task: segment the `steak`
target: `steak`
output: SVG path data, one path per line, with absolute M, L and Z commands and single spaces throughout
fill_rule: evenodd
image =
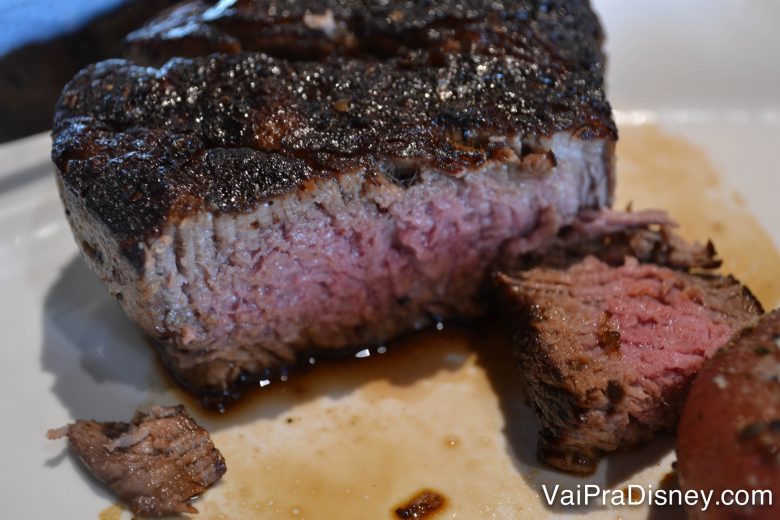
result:
M 666 224 L 659 229 L 636 227 L 637 219 L 623 231 L 603 227 L 604 235 L 593 234 L 590 239 L 559 238 L 545 257 L 539 257 L 535 265 L 528 260 L 519 262 L 525 269 L 496 274 L 497 284 L 510 310 L 509 316 L 515 330 L 513 345 L 523 371 L 527 397 L 542 423 L 537 446 L 540 459 L 557 468 L 579 474 L 591 474 L 602 454 L 633 447 L 652 438 L 657 432 L 674 427 L 691 380 L 705 362 L 736 331 L 762 312 L 759 302 L 736 279 L 703 272 L 701 268 L 717 265 L 711 244 L 687 246 L 671 234 Z
M 363 349 L 441 319 L 477 315 L 485 310 L 476 293 L 501 251 L 530 252 L 583 212 L 611 204 L 616 130 L 603 90 L 603 61 L 599 23 L 585 2 L 475 1 L 382 7 L 378 3 L 332 2 L 324 13 L 301 2 L 279 11 L 277 3 L 243 2 L 226 9 L 208 10 L 186 27 L 242 42 L 228 53 L 172 59 L 158 69 L 123 60 L 106 61 L 84 69 L 64 88 L 53 127 L 53 157 L 66 213 L 84 257 L 132 319 L 158 343 L 161 354 L 179 381 L 218 408 L 238 396 L 242 387 L 270 377 L 309 352 Z M 279 34 L 309 34 L 322 53 L 285 55 Z M 332 18 L 342 37 L 312 22 L 312 13 Z M 150 37 L 150 45 L 171 35 Z
M 98 480 L 104 483 L 117 495 L 129 504 L 133 513 L 146 516 L 162 516 L 180 513 L 198 513 L 189 501 L 219 480 L 226 470 L 224 459 L 212 442 L 207 431 L 199 426 L 187 414 L 182 406 L 169 407 L 155 407 L 148 413 L 137 412 L 130 423 L 120 422 L 101 423 L 89 420 L 80 420 L 70 425 L 47 432 L 50 439 L 66 437 L 79 458 Z
M 771 519 L 780 517 L 780 506 L 770 498 L 780 496 L 780 309 L 765 315 L 741 331 L 705 365 L 693 383 L 679 422 L 676 451 L 680 485 L 683 490 L 713 490 L 716 498 L 725 490 L 768 490 L 771 495 L 742 506 L 715 503 L 704 512 L 699 508 L 687 508 L 691 519 L 721 519 L 740 518 Z

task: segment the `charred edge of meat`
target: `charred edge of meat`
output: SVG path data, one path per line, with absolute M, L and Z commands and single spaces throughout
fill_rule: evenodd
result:
M 516 320 L 513 337 L 513 352 L 520 361 L 521 366 L 528 366 L 530 362 L 529 356 L 538 355 L 534 361 L 543 365 L 544 378 L 531 385 L 523 375 L 523 389 L 537 416 L 544 418 L 542 422 L 548 425 L 539 431 L 537 441 L 537 455 L 539 459 L 560 470 L 585 476 L 592 474 L 595 470 L 603 452 L 597 449 L 575 451 L 561 442 L 561 432 L 554 425 L 576 424 L 580 415 L 579 400 L 570 393 L 561 391 L 564 376 L 557 365 L 547 355 L 540 335 L 528 332 L 533 330 L 533 323 L 544 320 L 544 309 L 518 293 L 513 293 L 517 297 L 511 311 Z
M 603 33 L 596 16 L 587 2 L 560 0 L 543 4 L 518 0 L 486 3 L 480 0 L 424 2 L 367 3 L 357 0 L 341 0 L 324 4 L 315 0 L 289 2 L 283 11 L 273 11 L 267 2 L 242 2 L 229 6 L 213 6 L 201 1 L 190 1 L 167 10 L 127 37 L 128 54 L 144 65 L 159 65 L 170 57 L 205 55 L 220 52 L 235 53 L 243 51 L 262 52 L 289 60 L 319 60 L 334 54 L 357 56 L 367 59 L 385 59 L 417 50 L 428 50 L 440 56 L 459 51 L 484 52 L 491 48 L 519 54 L 527 53 L 529 47 L 539 46 L 556 53 L 571 66 L 589 68 L 597 64 L 603 66 L 604 56 L 600 49 L 603 41 Z

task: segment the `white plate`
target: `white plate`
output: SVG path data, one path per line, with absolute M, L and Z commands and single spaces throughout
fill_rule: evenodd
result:
M 539 485 L 554 481 L 570 488 L 593 481 L 617 489 L 629 483 L 656 486 L 672 460 L 670 438 L 662 439 L 635 453 L 610 457 L 590 480 L 579 480 L 548 471 L 534 460 L 534 418 L 512 394 L 516 389 L 511 358 L 488 354 L 491 340 L 451 331 L 416 339 L 378 362 L 375 355 L 359 367 L 337 365 L 270 389 L 223 420 L 201 414 L 191 401 L 184 401 L 213 432 L 215 441 L 226 454 L 229 470 L 223 482 L 197 502 L 204 518 L 391 518 L 391 508 L 425 486 L 441 492 L 449 499 L 441 518 L 510 518 L 589 513 L 596 517 L 647 517 L 645 507 L 552 509 L 543 506 Z M 780 4 L 772 0 L 671 1 L 639 2 L 595 1 L 608 33 L 610 95 L 622 133 L 619 153 L 619 199 L 641 206 L 665 205 L 684 223 L 683 233 L 699 238 L 716 237 L 730 269 L 754 287 L 767 305 L 776 305 L 780 290 L 773 276 L 780 267 L 774 244 L 780 244 L 777 152 L 780 147 L 780 37 L 775 30 Z M 146 343 L 79 259 L 57 196 L 49 160 L 49 137 L 40 135 L 0 147 L 0 331 L 3 373 L 0 394 L 5 469 L 0 474 L 0 518 L 80 518 L 116 518 L 122 512 L 64 449 L 64 443 L 44 440 L 46 430 L 77 418 L 126 419 L 139 404 L 180 402 L 184 398 L 161 372 Z

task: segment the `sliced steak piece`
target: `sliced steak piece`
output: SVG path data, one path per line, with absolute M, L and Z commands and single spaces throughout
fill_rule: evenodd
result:
M 651 438 L 657 431 L 674 427 L 689 384 L 706 359 L 725 343 L 733 333 L 762 311 L 758 302 L 735 278 L 708 274 L 694 274 L 655 264 L 642 264 L 633 256 L 624 256 L 618 265 L 613 246 L 619 242 L 629 254 L 646 249 L 631 247 L 632 242 L 643 243 L 647 230 L 638 229 L 606 235 L 612 237 L 602 256 L 595 244 L 579 249 L 589 256 L 575 260 L 577 251 L 551 253 L 552 266 L 542 265 L 495 276 L 515 326 L 514 347 L 524 372 L 527 397 L 541 420 L 538 450 L 540 458 L 555 467 L 574 473 L 591 474 L 602 454 L 634 446 Z M 701 260 L 704 266 L 712 263 L 712 249 L 691 246 L 683 257 Z M 663 243 L 672 248 L 680 246 L 679 238 Z M 603 244 L 603 237 L 593 239 Z
M 48 432 L 48 438 L 55 439 L 66 436 L 73 450 L 96 478 L 104 483 L 123 500 L 127 502 L 135 514 L 150 516 L 161 516 L 182 513 L 198 513 L 189 501 L 219 480 L 226 470 L 224 459 L 212 442 L 207 431 L 195 423 L 182 406 L 170 407 L 155 407 L 148 413 L 137 412 L 130 423 L 120 422 L 101 423 L 89 420 L 80 420 L 67 426 Z
M 723 519 L 738 518 L 771 519 L 780 518 L 780 506 L 777 499 L 780 494 L 780 310 L 774 310 L 741 331 L 705 365 L 693 383 L 678 426 L 677 448 L 679 480 L 682 490 L 713 490 L 716 500 L 724 490 L 743 490 L 749 494 L 754 490 L 767 490 L 773 494 L 755 495 L 756 500 L 742 506 L 711 505 L 706 511 L 696 508 L 689 508 L 690 519 Z
M 67 216 L 85 258 L 135 321 L 159 343 L 163 357 L 178 379 L 213 405 L 235 397 L 237 386 L 269 377 L 268 369 L 290 364 L 310 349 L 364 348 L 444 317 L 475 315 L 484 309 L 476 291 L 502 246 L 526 252 L 540 245 L 584 209 L 609 205 L 613 188 L 612 163 L 616 130 L 603 91 L 600 33 L 594 16 L 583 2 L 563 2 L 555 9 L 529 1 L 496 3 L 444 1 L 419 20 L 414 2 L 400 4 L 398 17 L 414 23 L 421 34 L 447 34 L 474 47 L 423 40 L 414 48 L 398 47 L 385 56 L 332 54 L 318 61 L 292 61 L 251 52 L 172 60 L 158 70 L 122 61 L 104 62 L 85 69 L 65 88 L 56 112 L 53 155 Z M 385 15 L 357 6 L 351 12 L 396 31 Z M 264 22 L 247 22 L 249 28 L 289 23 L 281 10 Z

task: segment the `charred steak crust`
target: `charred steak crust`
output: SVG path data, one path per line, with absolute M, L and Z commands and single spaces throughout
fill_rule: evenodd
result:
M 720 346 L 715 338 L 690 336 L 682 340 L 700 342 L 696 349 L 684 344 L 677 358 L 659 359 L 658 350 L 677 348 L 670 339 L 680 333 L 675 327 L 702 327 L 709 320 L 716 325 L 708 332 L 724 339 L 763 311 L 755 297 L 733 277 L 686 271 L 712 265 L 715 256 L 711 244 L 706 247 L 710 255 L 705 254 L 700 246 L 690 246 L 692 263 L 672 269 L 654 264 L 640 264 L 630 255 L 617 264 L 614 247 L 632 243 L 632 238 L 646 234 L 647 230 L 636 229 L 623 233 L 611 233 L 600 258 L 598 244 L 604 244 L 603 237 L 594 238 L 592 247 L 585 247 L 581 240 L 567 255 L 551 250 L 551 267 L 538 258 L 534 266 L 524 263 L 527 270 L 495 275 L 514 331 L 513 348 L 522 366 L 527 398 L 541 420 L 538 447 L 539 458 L 551 465 L 572 473 L 590 474 L 604 453 L 633 447 L 650 439 L 659 431 L 674 428 L 692 378 L 708 356 Z M 679 309 L 691 304 L 703 308 L 703 320 L 685 325 L 682 318 L 692 307 L 656 317 L 652 313 L 664 308 Z M 631 299 L 639 301 L 639 323 L 623 328 L 627 320 L 621 320 L 610 311 L 630 313 Z M 648 345 L 633 343 L 637 336 L 631 327 L 657 326 Z M 610 284 L 620 287 L 626 294 L 611 294 Z M 631 362 L 623 362 L 630 353 L 625 349 L 635 349 Z M 600 284 L 608 288 L 601 293 L 592 288 Z M 664 329 L 663 319 L 670 319 L 671 328 Z M 638 363 L 638 369 L 627 368 L 627 363 Z M 650 281 L 654 279 L 660 282 L 656 290 Z M 630 280 L 622 288 L 623 278 Z M 675 238 L 678 248 L 683 244 Z
M 51 440 L 66 436 L 72 448 L 86 467 L 124 501 L 128 502 L 134 513 L 146 516 L 161 516 L 182 513 L 198 513 L 189 500 L 199 495 L 221 478 L 226 471 L 225 461 L 210 439 L 208 432 L 197 424 L 186 412 L 183 406 L 153 407 L 149 413 L 137 412 L 130 423 L 81 420 L 59 429 L 49 431 L 47 435 Z
M 240 43 L 223 54 L 170 59 L 162 68 L 143 67 L 126 60 L 107 61 L 86 68 L 67 85 L 58 104 L 53 133 L 53 155 L 66 214 L 86 260 L 141 329 L 154 338 L 176 379 L 216 406 L 239 395 L 238 386 L 253 384 L 312 350 L 373 346 L 442 318 L 476 315 L 485 309 L 476 291 L 503 248 L 525 252 L 540 246 L 585 208 L 599 208 L 611 204 L 616 130 L 604 93 L 600 29 L 586 2 L 467 2 L 405 3 L 389 14 L 377 4 L 332 3 L 324 10 L 250 0 L 225 9 L 194 4 L 169 13 L 147 29 L 151 35 L 164 23 L 178 28 L 149 38 L 141 47 L 195 30 Z M 287 55 L 273 38 L 286 31 L 310 33 L 321 53 Z M 208 36 L 203 52 L 215 51 Z
M 437 25 L 474 17 L 472 31 L 454 36 L 491 43 L 464 49 L 399 49 L 400 54 L 381 60 L 334 56 L 315 62 L 294 62 L 254 53 L 174 59 L 158 70 L 119 60 L 105 61 L 84 69 L 65 88 L 56 108 L 53 156 L 65 189 L 78 194 L 89 212 L 120 239 L 122 253 L 139 269 L 143 263 L 143 243 L 168 221 L 201 209 L 216 212 L 242 212 L 273 196 L 301 188 L 307 181 L 365 168 L 381 172 L 388 162 L 414 160 L 414 168 L 431 167 L 453 175 L 498 159 L 507 148 L 507 141 L 490 137 L 533 139 L 562 131 L 574 132 L 579 138 L 616 138 L 616 129 L 604 93 L 597 27 L 582 2 L 563 2 L 557 7 L 523 1 L 505 2 L 502 9 L 486 8 L 496 2 L 437 2 L 422 19 L 415 11 L 398 29 L 412 25 L 435 32 Z M 360 12 L 379 26 L 396 27 L 381 10 Z M 559 31 L 541 30 L 549 27 L 565 27 Z
M 568 63 L 577 63 L 586 69 L 603 60 L 600 47 L 603 37 L 600 25 L 587 1 L 556 0 L 550 1 L 501 1 L 481 0 L 397 2 L 354 0 L 296 0 L 292 1 L 244 0 L 228 4 L 196 0 L 184 3 L 166 11 L 142 28 L 130 34 L 127 39 L 129 53 L 136 61 L 157 65 L 174 56 L 196 56 L 219 52 L 255 51 L 293 60 L 315 60 L 334 54 L 379 58 L 401 55 L 412 49 L 428 49 L 439 52 L 487 50 L 492 46 L 526 54 L 541 45 Z

